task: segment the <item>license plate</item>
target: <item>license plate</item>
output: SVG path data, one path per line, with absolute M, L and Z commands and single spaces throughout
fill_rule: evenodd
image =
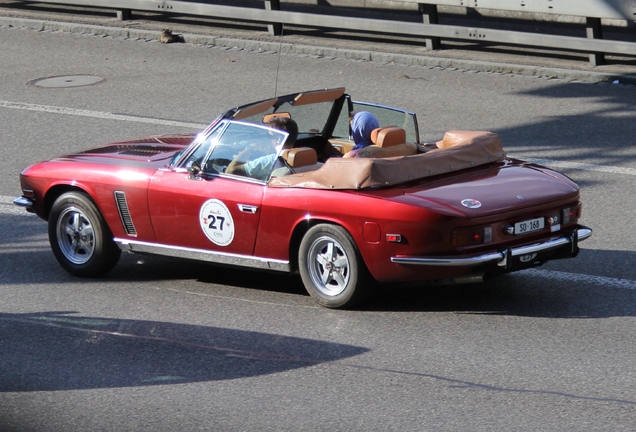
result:
M 545 224 L 544 218 L 538 218 L 529 220 L 519 222 L 515 224 L 514 232 L 516 235 L 520 235 L 529 233 L 541 230 L 544 228 Z

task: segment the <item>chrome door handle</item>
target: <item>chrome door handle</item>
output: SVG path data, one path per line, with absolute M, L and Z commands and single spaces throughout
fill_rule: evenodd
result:
M 244 212 L 254 214 L 257 212 L 258 208 L 257 206 L 248 205 L 244 204 L 238 204 L 238 207 L 241 212 Z

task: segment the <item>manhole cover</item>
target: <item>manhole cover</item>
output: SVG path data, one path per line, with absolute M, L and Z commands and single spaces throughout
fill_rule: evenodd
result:
M 86 86 L 97 84 L 105 81 L 105 77 L 97 75 L 69 75 L 65 76 L 60 76 L 37 79 L 29 82 L 28 85 L 49 88 L 60 88 Z

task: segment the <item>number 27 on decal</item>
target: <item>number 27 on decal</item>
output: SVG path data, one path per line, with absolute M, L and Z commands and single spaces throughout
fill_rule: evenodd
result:
M 212 215 L 211 214 L 207 216 L 208 220 L 211 220 L 208 226 L 211 229 L 218 230 L 222 231 L 225 219 L 225 217 Z M 218 225 L 217 227 L 217 223 L 218 221 Z

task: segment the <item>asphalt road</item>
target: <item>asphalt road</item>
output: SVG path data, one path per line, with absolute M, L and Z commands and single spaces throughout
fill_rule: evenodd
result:
M 249 430 L 296 431 L 495 431 L 633 431 L 636 424 L 636 281 L 633 189 L 636 185 L 636 86 L 585 84 L 518 76 L 425 68 L 208 47 L 0 28 L 0 173 L 0 405 L 0 431 L 245 431 Z M 194 131 L 228 107 L 293 91 L 343 85 L 357 99 L 416 110 L 425 141 L 437 139 L 447 129 L 474 129 L 498 131 L 509 155 L 542 160 L 564 171 L 581 184 L 585 223 L 594 229 L 594 236 L 582 244 L 580 257 L 472 286 L 387 289 L 360 311 L 334 311 L 318 307 L 305 293 L 298 278 L 127 255 L 107 278 L 92 280 L 73 279 L 57 265 L 48 247 L 45 223 L 14 208 L 10 200 L 19 194 L 18 172 L 29 163 L 111 141 L 154 134 Z M 104 78 L 98 84 L 76 87 L 40 87 L 30 84 L 39 79 L 82 75 Z

